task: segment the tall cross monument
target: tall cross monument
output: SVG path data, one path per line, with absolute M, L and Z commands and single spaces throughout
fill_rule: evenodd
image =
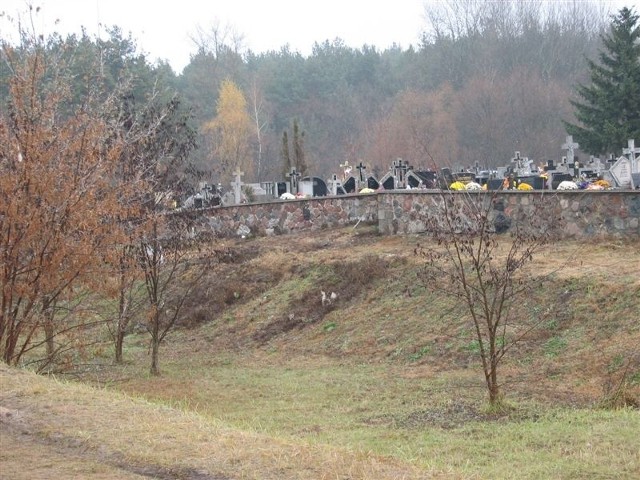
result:
M 575 162 L 574 157 L 574 150 L 579 148 L 579 144 L 573 141 L 573 137 L 570 135 L 566 137 L 566 141 L 561 147 L 562 149 L 567 151 L 566 160 L 567 158 L 567 163 L 570 168 L 573 167 Z
M 623 154 L 628 156 L 631 163 L 631 173 L 640 173 L 640 154 L 640 147 L 635 147 L 635 143 L 634 139 L 628 139 L 628 148 L 623 148 Z
M 241 180 L 241 177 L 245 174 L 238 168 L 231 174 L 234 175 L 234 181 L 231 182 L 231 186 L 233 187 L 235 204 L 237 205 L 241 203 L 241 189 L 244 184 Z

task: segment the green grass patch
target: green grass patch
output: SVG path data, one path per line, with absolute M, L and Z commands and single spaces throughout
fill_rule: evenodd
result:
M 522 479 L 553 478 L 610 478 L 614 471 L 616 478 L 632 478 L 640 467 L 639 447 L 640 414 L 628 409 L 614 411 L 558 409 L 527 402 L 514 402 L 504 415 L 485 409 L 483 385 L 474 372 L 444 373 L 437 377 L 403 376 L 403 369 L 380 365 L 343 365 L 326 359 L 317 363 L 300 359 L 269 365 L 237 358 L 231 365 L 211 358 L 201 362 L 178 360 L 166 366 L 161 388 L 157 386 L 158 379 L 149 378 L 121 387 L 126 391 L 175 407 L 192 410 L 238 429 L 319 445 L 330 444 L 336 447 L 394 457 L 426 471 L 446 471 L 465 478 L 513 478 L 513 471 Z

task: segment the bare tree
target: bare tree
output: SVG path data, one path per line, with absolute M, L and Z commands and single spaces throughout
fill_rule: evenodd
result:
M 250 103 L 251 111 L 250 115 L 255 129 L 256 153 L 255 160 L 256 165 L 255 168 L 256 176 L 258 180 L 262 180 L 263 170 L 264 144 L 263 133 L 267 126 L 267 122 L 263 119 L 265 118 L 263 97 L 262 93 L 259 89 L 256 78 L 253 80 L 250 98 Z
M 202 250 L 186 235 L 182 235 L 185 224 L 182 217 L 157 214 L 152 219 L 152 226 L 146 238 L 140 245 L 140 260 L 144 274 L 144 283 L 148 301 L 146 315 L 142 322 L 150 335 L 151 364 L 150 373 L 155 376 L 160 375 L 159 360 L 160 345 L 178 321 L 182 308 L 192 292 L 198 285 L 202 277 L 207 273 L 212 257 Z
M 428 231 L 438 247 L 417 245 L 416 252 L 425 262 L 420 277 L 423 285 L 430 290 L 440 292 L 459 300 L 464 306 L 479 349 L 479 357 L 485 380 L 490 405 L 499 408 L 503 399 L 499 369 L 505 355 L 517 344 L 527 337 L 546 317 L 547 310 L 529 317 L 517 307 L 548 277 L 530 274 L 535 255 L 552 239 L 555 229 L 561 227 L 547 211 L 551 204 L 544 196 L 532 197 L 530 206 L 513 218 L 506 217 L 503 212 L 494 209 L 499 199 L 492 193 L 458 193 L 450 192 L 443 195 L 425 219 Z

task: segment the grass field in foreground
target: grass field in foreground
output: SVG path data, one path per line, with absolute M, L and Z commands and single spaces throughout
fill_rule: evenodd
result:
M 203 285 L 201 296 L 186 311 L 188 323 L 171 334 L 161 349 L 161 377 L 148 376 L 147 336 L 139 333 L 126 337 L 125 365 L 113 366 L 108 342 L 97 350 L 79 384 L 41 377 L 5 367 L 0 368 L 0 460 L 4 477 L 15 479 L 60 478 L 143 478 L 204 480 L 243 479 L 548 479 L 635 479 L 640 477 L 640 413 L 637 409 L 605 410 L 597 408 L 606 384 L 628 371 L 629 393 L 638 399 L 640 327 L 636 317 L 640 307 L 640 250 L 624 243 L 590 243 L 587 256 L 580 242 L 556 243 L 534 263 L 536 273 L 562 267 L 549 285 L 521 311 L 527 312 L 541 304 L 554 305 L 553 314 L 527 342 L 512 351 L 501 372 L 510 409 L 499 414 L 489 411 L 473 342 L 460 309 L 451 308 L 447 300 L 430 296 L 413 284 L 416 265 L 412 252 L 413 238 L 383 237 L 346 229 L 293 238 L 257 239 L 230 246 L 233 263 L 220 266 Z M 338 301 L 325 309 L 320 305 L 320 289 L 339 292 Z

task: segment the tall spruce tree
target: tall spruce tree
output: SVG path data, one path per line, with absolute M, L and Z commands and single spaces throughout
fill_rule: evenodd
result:
M 582 100 L 570 102 L 575 108 L 576 123 L 564 122 L 567 130 L 579 143 L 582 150 L 591 154 L 620 153 L 627 144 L 628 139 L 640 140 L 640 28 L 637 23 L 639 16 L 631 9 L 625 7 L 613 18 L 609 33 L 602 36 L 604 50 L 599 54 L 600 64 L 588 59 L 588 64 L 591 74 L 591 85 L 578 84 L 577 91 Z
M 298 121 L 294 119 L 293 124 L 293 137 L 294 159 L 296 170 L 302 175 L 306 174 L 308 167 L 306 163 L 304 147 L 304 137 L 305 133 L 300 131 Z
M 286 177 L 290 172 L 293 166 L 291 162 L 288 139 L 287 131 L 285 130 L 282 137 L 281 155 L 282 163 L 282 174 Z

